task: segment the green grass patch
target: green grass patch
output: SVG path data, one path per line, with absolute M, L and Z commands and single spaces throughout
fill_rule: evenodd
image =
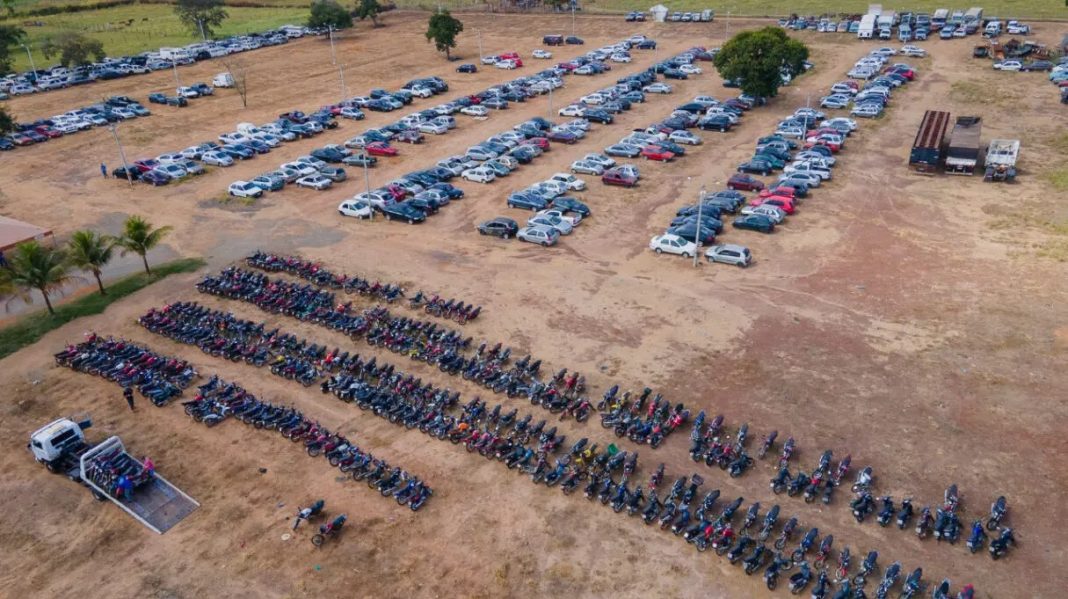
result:
M 1068 168 L 1063 168 L 1051 172 L 1047 174 L 1047 178 L 1052 186 L 1058 191 L 1062 191 L 1063 192 L 1068 191 Z
M 49 332 L 77 318 L 102 313 L 110 304 L 136 292 L 172 274 L 194 272 L 206 264 L 201 258 L 184 258 L 155 266 L 151 275 L 140 273 L 128 276 L 113 282 L 107 288 L 107 296 L 102 296 L 96 291 L 57 306 L 55 315 L 51 315 L 45 310 L 32 313 L 21 318 L 14 324 L 0 330 L 0 359 L 5 357 L 35 342 Z M 31 293 L 40 295 L 36 290 Z
M 46 60 L 40 51 L 41 43 L 45 38 L 63 31 L 77 31 L 102 42 L 106 53 L 110 56 L 130 55 L 169 46 L 181 46 L 201 39 L 180 24 L 171 4 L 135 4 L 131 5 L 37 17 L 0 20 L 0 24 L 17 25 L 25 30 L 38 67 L 54 64 L 57 58 Z M 218 28 L 218 35 L 225 36 L 257 32 L 287 24 L 304 24 L 308 17 L 308 2 L 300 6 L 282 6 L 266 8 L 238 7 L 226 7 L 230 17 Z M 29 60 L 25 51 L 21 49 L 13 54 L 16 70 L 29 69 Z M 19 9 L 28 8 L 37 2 L 20 4 Z M 29 23 L 41 23 L 40 27 Z

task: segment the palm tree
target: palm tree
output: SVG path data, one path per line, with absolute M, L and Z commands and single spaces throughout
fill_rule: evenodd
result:
M 50 315 L 55 313 L 50 300 L 50 294 L 75 278 L 68 274 L 68 265 L 66 253 L 62 250 L 43 246 L 36 241 L 29 241 L 17 245 L 13 254 L 9 257 L 10 281 L 15 287 L 25 290 L 35 289 L 41 292 Z
M 152 230 L 152 225 L 139 216 L 133 215 L 125 221 L 123 235 L 117 239 L 117 244 L 124 248 L 122 252 L 123 256 L 130 251 L 141 256 L 147 274 L 151 274 L 146 256 L 147 252 L 153 248 L 173 229 L 169 225 Z
M 107 236 L 100 235 L 90 230 L 81 230 L 74 233 L 68 243 L 68 250 L 71 265 L 81 270 L 92 272 L 98 284 L 100 295 L 107 295 L 101 279 L 101 270 L 112 260 L 115 241 Z

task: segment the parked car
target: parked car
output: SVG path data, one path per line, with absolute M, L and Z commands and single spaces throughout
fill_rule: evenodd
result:
M 588 206 L 582 202 L 574 198 L 566 196 L 561 196 L 552 200 L 551 207 L 566 214 L 572 212 L 584 218 L 590 217 L 591 212 Z
M 570 169 L 572 173 L 578 173 L 599 176 L 603 175 L 606 172 L 604 166 L 596 162 L 585 160 L 577 160 L 571 164 Z
M 481 183 L 490 183 L 496 179 L 496 174 L 491 168 L 482 166 L 466 170 L 460 176 L 466 180 Z
M 743 246 L 732 244 L 719 244 L 709 247 L 705 252 L 705 257 L 709 263 L 722 263 L 734 265 L 744 268 L 751 263 L 752 257 L 749 249 Z
M 765 216 L 753 214 L 754 215 L 743 215 L 735 218 L 732 223 L 735 228 L 753 230 L 765 233 L 770 233 L 774 231 L 775 226 L 772 220 Z
M 333 180 L 321 174 L 310 174 L 297 179 L 295 183 L 297 186 L 309 188 L 321 191 L 325 190 L 331 187 L 333 183 Z
M 527 227 L 543 227 L 552 228 L 563 235 L 569 235 L 573 230 L 573 225 L 566 220 L 557 216 L 552 216 L 541 214 L 537 214 L 527 220 Z
M 517 234 L 519 228 L 516 222 L 512 219 L 504 217 L 499 217 L 486 221 L 478 225 L 477 229 L 481 235 L 489 235 L 507 239 Z
M 729 189 L 749 191 L 761 191 L 765 186 L 763 182 L 749 175 L 741 173 L 736 173 L 729 178 L 726 185 Z
M 672 160 L 675 156 L 674 153 L 656 145 L 650 145 L 643 148 L 641 152 L 641 156 L 648 160 L 667 162 Z
M 631 158 L 637 157 L 641 152 L 641 147 L 630 144 L 620 143 L 611 145 L 605 148 L 605 153 L 612 156 Z
M 338 209 L 339 214 L 360 219 L 367 219 L 372 217 L 373 209 L 368 201 L 360 199 L 348 199 L 339 204 Z
M 398 149 L 388 145 L 384 142 L 376 141 L 363 146 L 366 153 L 372 156 L 398 156 Z
M 607 185 L 612 185 L 626 187 L 634 187 L 638 181 L 638 176 L 632 172 L 621 167 L 615 167 L 604 172 L 602 176 L 602 182 Z
M 532 211 L 538 211 L 544 209 L 549 205 L 549 201 L 542 197 L 530 193 L 518 192 L 510 195 L 507 200 L 508 207 L 518 209 L 528 209 Z
M 255 183 L 248 181 L 237 181 L 228 186 L 228 194 L 235 197 L 258 198 L 263 195 L 264 189 Z
M 404 202 L 385 203 L 380 209 L 387 220 L 398 220 L 413 224 L 424 222 L 426 218 L 426 213 Z
M 556 241 L 560 239 L 560 233 L 550 226 L 523 226 L 515 236 L 522 241 L 529 241 L 545 248 L 555 245 Z
M 749 173 L 760 174 L 764 176 L 769 176 L 773 169 L 773 167 L 767 160 L 750 160 L 750 161 L 742 163 L 737 167 L 737 172 L 742 173 Z
M 658 254 L 665 253 L 680 255 L 690 258 L 694 256 L 697 250 L 696 244 L 677 235 L 667 233 L 663 235 L 653 237 L 650 242 L 649 246 L 651 250 Z
M 670 84 L 657 82 L 643 87 L 642 90 L 645 93 L 668 94 L 673 92 L 673 88 Z

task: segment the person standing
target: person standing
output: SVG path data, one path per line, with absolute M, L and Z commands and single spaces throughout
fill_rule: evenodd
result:
M 134 396 L 132 387 L 126 386 L 123 391 L 123 395 L 125 399 L 128 404 L 131 411 L 135 411 L 134 400 Z
M 102 162 L 100 165 L 100 169 L 102 176 L 102 177 L 107 178 L 107 169 L 106 164 Z

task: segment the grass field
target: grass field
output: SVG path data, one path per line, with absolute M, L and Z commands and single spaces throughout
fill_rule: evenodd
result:
M 22 348 L 35 342 L 47 333 L 77 318 L 101 313 L 112 303 L 146 287 L 170 275 L 195 271 L 205 264 L 203 260 L 196 258 L 186 258 L 154 266 L 151 275 L 140 273 L 107 283 L 107 296 L 102 296 L 94 291 L 71 301 L 59 304 L 53 299 L 55 307 L 55 315 L 50 315 L 45 309 L 26 315 L 13 324 L 0 330 L 0 358 L 6 357 Z M 36 290 L 31 293 L 40 295 Z
M 79 31 L 102 41 L 107 53 L 114 56 L 132 54 L 165 46 L 183 45 L 199 39 L 182 26 L 170 5 L 162 4 L 135 4 L 104 9 L 4 21 L 0 24 L 17 24 L 27 32 L 37 67 L 54 63 L 44 59 L 39 50 L 41 41 L 48 36 L 61 31 Z M 279 7 L 275 8 L 257 8 L 231 7 L 227 9 L 230 16 L 219 29 L 221 36 L 259 31 L 286 24 L 303 24 L 309 15 L 306 7 Z M 30 68 L 25 51 L 15 53 L 15 68 L 21 70 Z M 41 22 L 44 26 L 30 26 L 28 22 Z

